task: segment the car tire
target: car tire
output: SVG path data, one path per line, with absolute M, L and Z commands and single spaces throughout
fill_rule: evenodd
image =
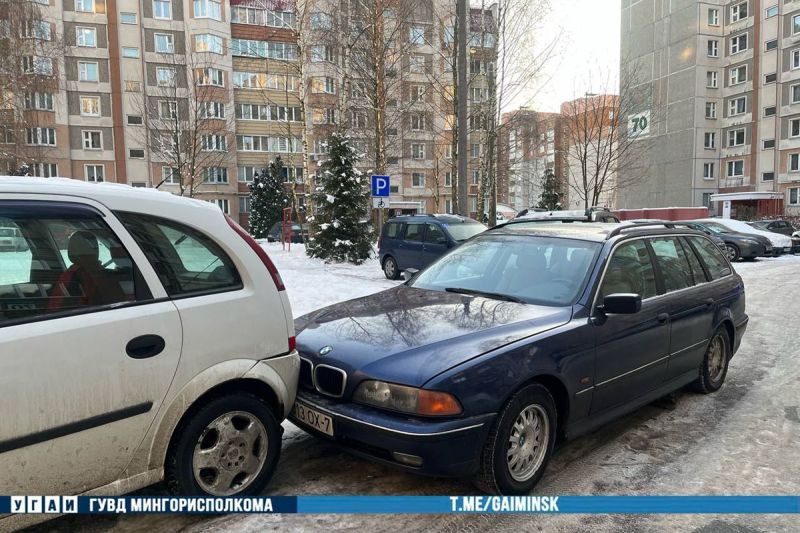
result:
M 280 455 L 281 441 L 280 427 L 272 411 L 263 399 L 248 393 L 231 393 L 211 399 L 177 427 L 165 461 L 165 479 L 168 490 L 174 495 L 247 496 L 261 493 L 273 475 Z M 195 473 L 195 456 L 206 465 L 198 465 Z
M 748 262 L 752 262 L 756 261 L 757 257 L 753 256 L 755 257 L 751 257 L 743 258 L 743 261 Z
M 735 245 L 731 244 L 726 244 L 725 249 L 726 247 L 726 255 L 730 262 L 736 262 L 741 256 L 739 248 Z
M 731 340 L 727 330 L 724 326 L 720 326 L 714 333 L 707 347 L 700 369 L 700 374 L 697 380 L 692 384 L 692 388 L 696 391 L 705 394 L 715 392 L 720 389 L 725 380 L 728 369 L 728 365 L 731 355 Z
M 557 414 L 555 403 L 548 389 L 541 384 L 536 383 L 526 386 L 512 396 L 498 415 L 490 430 L 481 453 L 479 470 L 474 480 L 476 487 L 489 494 L 522 495 L 531 491 L 541 478 L 549 461 L 556 440 Z M 520 436 L 516 448 L 523 453 L 509 457 L 511 437 Z M 535 423 L 531 424 L 532 418 L 526 417 L 529 413 L 536 418 Z M 521 457 L 529 452 L 529 456 Z
M 400 275 L 400 271 L 397 264 L 395 259 L 391 256 L 387 256 L 384 260 L 382 268 L 386 278 L 391 280 L 395 280 L 399 279 Z

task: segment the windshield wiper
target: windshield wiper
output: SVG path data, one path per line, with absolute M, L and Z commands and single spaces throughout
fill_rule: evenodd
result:
M 519 303 L 528 303 L 521 298 L 510 295 L 465 288 L 457 288 L 449 287 L 444 289 L 447 292 L 470 295 L 486 297 L 486 298 Z

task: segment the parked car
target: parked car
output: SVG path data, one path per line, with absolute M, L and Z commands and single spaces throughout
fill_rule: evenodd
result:
M 516 221 L 521 220 L 534 220 L 556 222 L 597 222 L 618 223 L 621 221 L 608 208 L 595 206 L 584 210 L 559 210 L 549 211 L 537 208 L 526 209 L 519 212 L 512 220 Z
M 302 366 L 297 401 L 289 419 L 307 432 L 338 443 L 359 456 L 409 471 L 439 476 L 473 477 L 479 488 L 492 493 L 527 494 L 543 475 L 557 438 L 574 438 L 688 384 L 704 394 L 718 390 L 723 384 L 731 357 L 737 351 L 748 322 L 743 282 L 724 255 L 705 234 L 686 228 L 600 224 L 563 225 L 532 222 L 495 227 L 459 246 L 402 285 L 377 294 L 330 306 L 295 320 Z
M 290 223 L 292 224 L 287 223 L 285 228 L 288 234 L 291 229 L 291 239 L 287 234 L 286 242 L 297 243 L 303 243 L 305 238 L 307 241 L 309 234 L 308 225 L 295 222 Z M 267 242 L 280 242 L 284 231 L 284 226 L 283 222 L 278 222 L 272 226 L 268 232 L 267 237 Z
M 742 233 L 738 233 L 720 224 L 711 221 L 699 222 L 693 220 L 679 222 L 696 230 L 704 232 L 712 238 L 716 238 L 722 241 L 722 247 L 731 263 L 740 259 L 751 261 L 757 258 L 773 255 L 773 245 L 769 239 L 761 235 Z
M 5 250 L 9 250 L 19 252 L 28 250 L 28 246 L 26 241 L 22 236 L 18 228 L 14 227 L 0 227 L 0 251 Z
M 767 238 L 772 244 L 774 256 L 784 253 L 789 253 L 791 249 L 792 245 L 790 237 L 772 232 L 757 229 L 749 225 L 745 222 L 731 219 L 719 218 L 711 219 L 699 219 L 695 221 L 711 227 L 718 225 L 738 233 L 742 233 L 762 236 Z
M 791 253 L 796 254 L 800 254 L 800 232 L 797 231 L 792 234 L 791 238 L 792 242 L 792 246 Z
M 789 222 L 781 220 L 761 220 L 757 221 L 748 222 L 748 224 L 758 229 L 771 232 L 779 233 L 790 237 L 797 231 Z
M 391 218 L 383 227 L 378 245 L 380 262 L 385 275 L 389 279 L 398 279 L 401 272 L 410 269 L 418 270 L 425 267 L 452 248 L 486 230 L 486 226 L 470 218 L 457 215 L 441 214 L 419 214 L 417 215 L 401 215 Z
M 698 224 L 691 228 L 706 233 L 709 237 L 721 250 L 726 251 L 725 242 L 709 230 L 702 228 L 702 225 Z M 670 224 L 677 224 L 676 222 L 662 219 L 630 219 L 621 223 L 644 224 L 661 224 L 665 225 Z M 689 224 L 681 223 L 683 225 L 687 225 Z
M 259 494 L 275 471 L 281 446 L 281 424 L 293 404 L 299 372 L 291 308 L 282 280 L 266 252 L 243 230 L 214 205 L 157 191 L 112 184 L 94 184 L 59 178 L 4 178 L 0 178 L 0 218 L 16 227 L 30 245 L 30 254 L 0 252 L 0 494 L 120 494 L 166 479 L 166 487 L 175 494 L 227 496 Z M 10 524 L 0 517 L 0 530 Z M 7 520 L 25 520 L 16 515 Z

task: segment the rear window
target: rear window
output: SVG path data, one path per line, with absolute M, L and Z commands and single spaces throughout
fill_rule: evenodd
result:
M 712 280 L 715 280 L 731 274 L 732 272 L 726 260 L 718 247 L 709 240 L 701 237 L 692 236 L 688 238 L 693 245 Z
M 161 218 L 131 213 L 117 213 L 120 219 L 137 242 L 158 275 L 165 289 L 170 296 L 183 296 L 228 290 L 235 290 L 242 287 L 241 279 L 231 259 L 211 238 L 199 231 L 182 224 Z

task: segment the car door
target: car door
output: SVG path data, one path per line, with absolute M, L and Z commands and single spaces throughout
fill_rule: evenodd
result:
M 0 449 L 0 493 L 75 494 L 113 482 L 121 476 L 154 419 L 177 368 L 182 346 L 182 326 L 176 307 L 166 296 L 141 252 L 113 214 L 97 203 L 73 199 L 66 201 L 39 195 L 33 200 L 8 195 L 0 198 L 0 221 L 19 228 L 28 245 L 25 252 L 0 251 Z
M 664 299 L 669 304 L 670 326 L 669 363 L 665 378 L 666 382 L 698 369 L 702 360 L 709 340 L 715 304 L 713 289 L 707 282 L 706 274 L 692 248 L 684 238 L 671 236 L 652 238 L 650 242 L 656 257 L 659 272 L 663 282 L 665 293 Z M 708 244 L 716 249 L 713 243 Z M 698 238 L 708 243 L 706 239 Z
M 669 331 L 669 307 L 660 296 L 652 254 L 645 239 L 637 239 L 630 241 L 624 241 L 615 248 L 607 264 L 599 289 L 597 305 L 601 305 L 603 297 L 618 293 L 637 293 L 643 298 L 640 312 L 629 314 L 609 315 L 597 314 L 593 320 L 596 333 L 596 359 L 593 396 L 590 416 L 629 401 L 659 386 L 662 382 L 668 363 Z
M 417 222 L 408 222 L 406 226 L 402 242 L 397 247 L 397 253 L 399 260 L 399 269 L 404 270 L 409 268 L 420 269 L 422 266 L 422 253 L 425 223 Z
M 435 224 L 427 223 L 426 227 L 421 259 L 421 267 L 425 267 L 437 259 L 447 251 L 447 238 L 441 227 Z

